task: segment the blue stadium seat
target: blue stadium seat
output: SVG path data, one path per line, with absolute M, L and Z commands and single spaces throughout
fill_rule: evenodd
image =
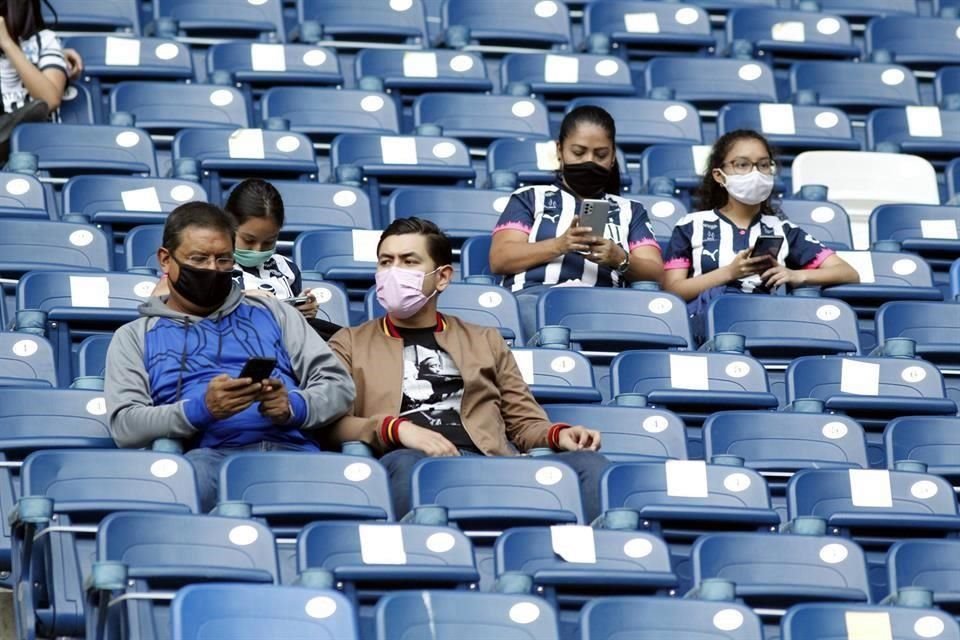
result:
M 78 377 L 105 377 L 106 354 L 113 336 L 107 335 L 93 335 L 83 340 L 78 350 Z
M 957 301 L 960 300 L 960 259 L 956 259 L 953 263 L 950 269 L 949 275 L 950 283 L 950 294 L 953 301 Z
M 602 399 L 602 395 L 596 386 L 593 372 L 589 360 L 579 352 L 559 349 L 513 348 L 512 353 L 531 392 L 539 403 L 544 405 L 557 402 L 580 403 L 599 403 Z
M 278 584 L 277 558 L 273 534 L 259 522 L 237 518 L 189 514 L 127 512 L 108 515 L 98 526 L 96 552 L 88 585 L 88 638 L 107 638 L 99 624 L 111 628 L 110 637 L 146 640 L 162 640 L 169 638 L 170 590 L 191 584 L 207 582 L 225 582 L 259 584 Z
M 279 587 L 270 585 L 228 584 L 198 585 L 188 586 L 178 591 L 171 605 L 171 640 L 215 640 L 226 637 L 239 638 L 245 636 L 263 638 L 274 636 L 286 638 L 324 638 L 340 640 L 359 640 L 352 606 L 340 593 L 294 587 Z
M 511 172 L 516 175 L 517 186 L 525 186 L 531 184 L 552 184 L 556 182 L 559 169 L 559 160 L 556 149 L 556 139 L 537 136 L 519 138 L 503 138 L 496 140 L 489 145 L 487 152 L 487 172 L 491 175 L 495 172 Z M 633 182 L 628 170 L 627 162 L 622 150 L 618 148 L 616 154 L 622 190 L 626 193 Z
M 943 161 L 951 159 L 960 151 L 960 112 L 941 110 L 937 107 L 909 107 L 903 108 L 885 108 L 872 111 L 867 120 L 867 147 L 872 150 L 909 153 L 921 155 L 932 161 Z
M 390 4 L 384 0 L 297 0 L 297 18 L 300 25 L 300 37 L 328 41 L 378 42 L 396 42 L 421 46 L 427 36 L 424 6 L 422 0 L 407 0 Z
M 110 92 L 110 113 L 124 112 L 132 114 L 138 127 L 153 133 L 172 133 L 184 128 L 221 127 L 249 127 L 250 118 L 246 98 L 236 88 L 205 84 L 178 84 L 159 82 L 126 81 L 119 84 Z
M 705 579 L 718 578 L 734 583 L 736 596 L 743 599 L 747 605 L 783 608 L 795 603 L 817 601 L 871 602 L 864 551 L 850 540 L 829 536 L 744 533 L 730 533 L 703 536 L 693 546 L 694 580 L 700 586 Z
M 503 95 L 499 96 L 449 93 L 433 93 L 420 96 L 414 103 L 414 122 L 416 126 L 431 124 L 441 127 L 444 135 L 460 138 L 471 142 L 488 143 L 497 138 L 512 137 L 551 136 L 546 107 L 537 100 Z
M 277 42 L 284 42 L 285 34 L 281 0 L 259 0 L 255 3 L 240 4 L 229 0 L 156 0 L 153 4 L 153 20 L 158 21 L 165 19 L 175 21 L 179 35 L 225 38 L 259 38 Z
M 438 298 L 438 310 L 474 324 L 497 329 L 503 338 L 510 343 L 520 346 L 527 342 L 521 325 L 519 307 L 512 293 L 496 285 L 491 284 L 451 283 Z M 375 288 L 371 288 L 367 293 L 365 302 L 367 320 L 383 317 L 386 313 L 377 300 Z
M 60 124 L 76 124 L 88 126 L 96 124 L 99 120 L 100 103 L 98 95 L 96 101 L 89 87 L 84 84 L 75 84 L 67 87 L 64 92 L 59 110 Z
M 813 298 L 728 294 L 715 299 L 710 305 L 707 313 L 708 337 L 712 338 L 720 333 L 735 333 L 745 336 L 747 352 L 766 362 L 784 362 L 798 356 L 814 354 L 860 353 L 860 347 L 855 311 L 842 301 Z
M 876 314 L 878 344 L 882 346 L 888 340 L 895 338 L 908 338 L 915 341 L 917 356 L 944 368 L 956 368 L 960 362 L 960 309 L 951 303 L 903 301 L 885 303 Z
M 297 234 L 322 227 L 343 227 L 359 229 L 370 229 L 375 226 L 370 202 L 365 192 L 357 188 L 335 184 L 320 184 L 304 181 L 288 181 L 276 180 L 270 182 L 280 192 L 284 205 L 285 219 L 281 235 L 282 239 L 294 240 Z
M 24 333 L 2 331 L 0 337 L 0 387 L 57 387 L 57 371 L 54 351 L 52 345 L 44 338 Z
M 817 149 L 860 150 L 862 144 L 854 136 L 849 118 L 842 110 L 833 108 L 808 105 L 734 103 L 726 105 L 719 110 L 717 122 L 719 136 L 736 129 L 752 129 L 763 133 L 778 149 L 793 153 L 800 151 Z
M 556 614 L 548 603 L 535 596 L 460 592 L 408 591 L 390 594 L 379 602 L 376 612 L 376 640 L 390 640 L 419 637 L 426 631 L 436 640 L 465 640 L 469 638 L 500 638 L 514 640 L 559 640 Z
M 461 241 L 477 235 L 489 235 L 497 224 L 500 215 L 505 208 L 510 195 L 501 191 L 472 189 L 416 187 L 402 187 L 393 191 L 387 202 L 384 224 L 388 225 L 397 219 L 415 216 L 434 222 L 452 239 Z
M 692 104 L 670 100 L 650 100 L 635 98 L 578 98 L 569 103 L 567 111 L 585 105 L 594 105 L 604 108 L 613 116 L 617 124 L 617 145 L 629 154 L 637 154 L 645 147 L 654 144 L 699 144 L 703 141 L 699 114 Z
M 728 16 L 726 24 L 727 41 L 732 48 L 732 52 L 738 55 L 751 54 L 761 59 L 772 57 L 775 62 L 814 58 L 830 58 L 851 59 L 861 57 L 860 48 L 853 44 L 850 26 L 843 17 L 807 11 L 795 11 L 756 7 L 734 9 Z
M 658 195 L 675 197 L 688 204 L 690 200 L 690 194 L 700 186 L 709 156 L 710 146 L 698 145 L 663 144 L 647 147 L 640 156 L 641 183 L 645 192 Z
M 860 0 L 818 0 L 819 8 L 824 11 L 834 12 L 846 17 L 855 18 L 865 18 L 874 16 L 895 15 L 917 15 L 917 5 L 916 0 L 871 0 L 867 3 Z M 794 5 L 799 5 L 803 0 L 794 0 Z
M 328 282 L 320 280 L 313 280 L 308 277 L 302 279 L 303 292 L 309 290 L 318 302 L 317 318 L 333 323 L 342 327 L 349 326 L 351 323 L 348 294 L 344 287 L 334 282 Z
M 650 225 L 653 229 L 655 238 L 662 242 L 669 241 L 676 222 L 688 212 L 686 206 L 678 200 L 669 196 L 639 195 L 631 195 L 630 199 L 641 203 L 647 212 Z
M 644 73 L 648 97 L 684 100 L 695 104 L 699 107 L 716 106 L 729 102 L 741 101 L 752 102 L 778 102 L 773 72 L 765 63 L 760 62 L 703 57 L 664 57 L 653 59 L 645 66 Z
M 946 108 L 956 108 L 957 101 L 960 100 L 960 66 L 950 66 L 941 68 L 936 75 L 934 84 L 935 92 L 935 97 L 937 104 Z
M 514 53 L 505 57 L 501 64 L 501 83 L 507 92 L 520 92 L 555 99 L 573 96 L 593 95 L 600 96 L 632 96 L 636 94 L 629 68 L 625 62 L 611 56 L 587 54 Z
M 141 38 L 110 35 L 73 36 L 64 42 L 64 46 L 76 49 L 82 56 L 84 77 L 94 81 L 95 94 L 100 96 L 100 82 L 114 82 L 127 79 L 144 80 L 191 81 L 195 76 L 189 47 L 168 38 Z
M 299 235 L 294 244 L 293 252 L 294 262 L 304 271 L 315 272 L 325 279 L 347 282 L 352 290 L 351 298 L 362 297 L 373 283 L 377 264 L 376 246 L 379 242 L 380 232 L 368 230 L 326 229 L 306 232 Z
M 948 271 L 953 261 L 960 257 L 960 241 L 957 236 L 960 225 L 960 206 L 912 205 L 881 205 L 874 210 L 870 218 L 870 234 L 872 243 L 892 241 L 897 242 L 902 250 L 919 254 L 924 260 L 938 271 Z
M 125 127 L 43 123 L 20 124 L 14 131 L 11 140 L 11 152 L 30 152 L 37 156 L 39 170 L 54 177 L 66 177 L 86 173 L 112 173 L 157 176 L 157 165 L 154 146 L 147 132 L 139 129 Z
M 69 268 L 80 270 L 108 270 L 111 264 L 110 243 L 104 233 L 91 225 L 37 220 L 0 219 L 0 272 L 9 277 L 32 271 Z
M 492 90 L 493 86 L 487 75 L 487 70 L 483 60 L 478 54 L 464 51 L 443 50 L 414 51 L 402 49 L 390 49 L 371 48 L 361 50 L 357 55 L 355 65 L 356 78 L 375 78 L 380 80 L 386 89 L 407 96 L 429 91 L 452 91 L 485 92 Z
M 868 24 L 864 36 L 866 53 L 873 56 L 888 55 L 897 63 L 913 67 L 926 68 L 936 68 L 942 65 L 960 63 L 960 55 L 953 46 L 960 20 L 954 19 L 902 16 L 873 18 Z
M 125 268 L 129 271 L 143 269 L 151 269 L 159 276 L 160 268 L 157 256 L 158 249 L 162 246 L 163 226 L 158 224 L 156 225 L 143 225 L 135 227 L 126 234 L 124 240 L 124 246 Z
M 815 201 L 799 199 L 784 199 L 778 203 L 781 210 L 788 219 L 812 235 L 828 247 L 837 250 L 851 250 L 853 245 L 849 216 L 843 208 L 835 203 L 827 201 Z
M 894 640 L 916 640 L 931 635 L 944 640 L 957 640 L 960 636 L 960 628 L 955 620 L 943 612 L 926 610 L 909 609 L 901 607 L 853 606 L 845 604 L 832 604 L 820 603 L 798 605 L 790 610 L 782 621 L 782 640 L 825 640 L 829 638 L 848 638 L 866 630 Z
M 546 326 L 561 325 L 571 329 L 570 340 L 582 350 L 609 352 L 617 352 L 627 349 L 657 349 L 674 348 L 685 349 L 693 346 L 685 304 L 673 294 L 657 291 L 586 287 L 563 287 L 550 289 L 539 299 L 537 307 L 537 330 Z
M 43 185 L 34 177 L 29 175 L 16 173 L 0 172 L 0 219 L 11 218 L 25 218 L 45 220 L 51 219 L 46 202 L 46 197 Z
M 957 0 L 934 0 L 933 5 L 933 15 L 939 15 L 948 18 L 955 18 L 960 16 L 960 2 Z
M 631 0 L 610 0 L 603 2 L 586 2 L 583 20 L 585 37 L 589 46 L 599 40 L 602 48 L 622 49 L 629 57 L 638 58 L 662 55 L 665 50 L 675 50 L 685 52 L 702 52 L 712 50 L 716 45 L 716 38 L 712 35 L 709 17 L 704 9 L 688 4 L 679 7 L 672 3 Z
M 731 10 L 743 7 L 772 7 L 777 6 L 777 0 L 691 0 L 692 4 L 702 7 L 710 12 L 725 13 Z
M 928 472 L 947 478 L 953 484 L 960 484 L 960 465 L 956 456 L 960 446 L 960 418 L 954 417 L 926 416 L 902 416 L 891 421 L 884 430 L 883 439 L 887 468 L 894 469 L 899 461 L 914 461 L 926 464 Z
M 535 458 L 502 458 L 467 456 L 458 458 L 427 458 L 417 463 L 412 474 L 412 502 L 414 512 L 427 506 L 443 506 L 446 510 L 448 520 L 464 530 L 494 531 L 522 525 L 585 524 L 577 475 L 568 465 L 556 460 L 542 460 Z
M 488 0 L 482 3 L 477 3 L 471 0 L 445 0 L 442 9 L 442 22 L 445 43 L 451 47 L 460 48 L 467 44 L 496 45 L 565 49 L 572 43 L 569 14 L 565 3 L 554 0 Z
M 960 601 L 960 565 L 957 561 L 960 544 L 957 540 L 904 540 L 894 544 L 889 551 L 887 559 L 887 572 L 891 596 L 898 596 L 902 590 L 913 588 L 928 589 L 932 594 L 935 606 L 956 615 Z
M 207 53 L 207 73 L 225 72 L 230 74 L 234 81 L 259 89 L 282 84 L 332 86 L 343 84 L 343 78 L 337 53 L 333 49 L 304 44 L 281 44 L 240 41 L 229 41 L 213 45 Z
M 165 511 L 179 513 L 198 513 L 196 480 L 192 465 L 184 458 L 170 454 L 139 451 L 52 450 L 34 452 L 27 457 L 21 470 L 22 494 L 10 519 L 13 529 L 13 571 L 19 596 L 15 608 L 17 627 L 25 637 L 64 635 L 84 636 L 84 582 L 89 574 L 95 547 L 94 535 L 103 517 L 117 511 Z
M 599 430 L 602 436 L 602 452 L 610 461 L 617 462 L 669 459 L 688 459 L 687 444 L 683 422 L 674 414 L 666 410 L 635 407 L 592 404 L 549 404 L 544 406 L 550 421 L 576 425 L 583 425 Z
M 362 133 L 397 134 L 400 126 L 396 103 L 387 94 L 358 90 L 339 90 L 309 87 L 276 87 L 265 92 L 261 104 L 263 119 L 282 118 L 289 121 L 291 130 L 305 134 L 314 140 L 327 141 L 342 133 Z
M 470 237 L 464 242 L 460 252 L 462 278 L 468 278 L 472 276 L 486 276 L 499 281 L 501 277 L 493 275 L 489 266 L 489 254 L 492 237 L 483 235 Z
M 801 104 L 817 104 L 842 108 L 849 114 L 864 114 L 872 108 L 916 105 L 920 104 L 917 81 L 909 69 L 901 65 L 829 61 L 807 61 L 795 63 L 790 70 L 790 90 L 797 102 L 802 100 Z
M 759 618 L 748 608 L 738 603 L 712 602 L 689 599 L 674 599 L 626 596 L 598 598 L 587 604 L 582 611 L 581 627 L 584 640 L 615 640 L 626 636 L 638 640 L 657 640 L 661 638 L 696 638 L 704 640 L 764 640 L 763 631 Z
M 56 24 L 58 30 L 71 31 L 119 31 L 139 35 L 141 29 L 140 18 L 140 7 L 136 0 L 52 0 L 42 6 L 42 13 L 47 24 Z

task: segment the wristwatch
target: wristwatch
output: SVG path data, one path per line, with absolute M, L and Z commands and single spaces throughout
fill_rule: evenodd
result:
M 616 273 L 621 276 L 624 276 L 628 272 L 630 263 L 630 255 L 629 251 L 625 251 L 625 256 L 623 260 L 615 269 Z

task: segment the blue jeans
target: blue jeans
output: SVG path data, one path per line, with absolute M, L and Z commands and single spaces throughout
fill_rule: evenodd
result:
M 551 286 L 541 285 L 526 288 L 514 294 L 517 300 L 519 309 L 521 323 L 527 342 L 531 339 L 537 331 L 537 309 L 538 303 L 543 294 L 550 290 Z M 525 346 L 519 344 L 516 346 Z
M 601 453 L 587 451 L 576 451 L 540 456 L 538 460 L 554 459 L 568 465 L 577 472 L 579 480 L 585 515 L 588 523 L 600 515 L 600 481 L 602 474 L 610 463 Z M 410 511 L 412 499 L 411 479 L 413 467 L 427 455 L 422 452 L 414 449 L 397 449 L 385 455 L 379 460 L 387 470 L 390 481 L 392 497 L 397 519 L 401 518 Z M 477 455 L 468 453 L 464 455 Z
M 198 491 L 201 513 L 207 513 L 217 506 L 220 469 L 227 458 L 232 455 L 238 453 L 261 451 L 300 451 L 299 447 L 289 444 L 264 441 L 240 447 L 224 449 L 199 448 L 188 451 L 185 456 L 191 463 L 194 468 L 198 486 Z

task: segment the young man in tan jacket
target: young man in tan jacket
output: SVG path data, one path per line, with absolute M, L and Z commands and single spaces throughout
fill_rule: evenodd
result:
M 357 439 L 372 446 L 389 472 L 398 517 L 410 510 L 410 477 L 414 464 L 427 456 L 487 455 L 508 456 L 547 446 L 579 473 L 587 518 L 599 515 L 599 479 L 608 461 L 595 451 L 600 447 L 600 433 L 583 427 L 551 423 L 530 392 L 507 345 L 495 329 L 474 325 L 437 311 L 437 298 L 452 281 L 452 249 L 448 238 L 432 223 L 416 218 L 394 220 L 382 234 L 378 248 L 377 296 L 388 315 L 336 333 L 329 344 L 355 380 L 356 398 L 352 410 L 333 425 L 332 434 L 340 443 Z

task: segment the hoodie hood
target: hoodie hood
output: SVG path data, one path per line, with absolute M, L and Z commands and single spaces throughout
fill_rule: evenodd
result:
M 195 324 L 206 318 L 221 318 L 235 311 L 244 300 L 244 293 L 235 283 L 226 299 L 222 305 L 205 316 L 197 316 L 173 310 L 166 303 L 167 298 L 152 296 L 138 308 L 141 316 L 151 318 L 166 318 L 177 321 L 187 321 L 191 324 Z

